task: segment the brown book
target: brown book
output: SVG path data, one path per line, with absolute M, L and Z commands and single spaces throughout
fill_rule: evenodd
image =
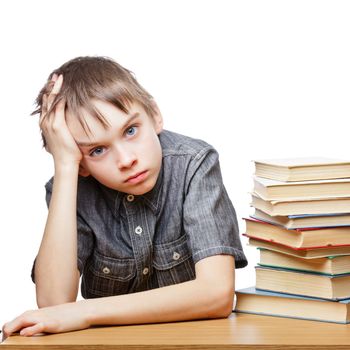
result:
M 286 229 L 283 227 L 271 224 L 263 221 L 252 219 L 245 219 L 246 223 L 246 231 L 245 236 L 251 238 L 264 240 L 297 248 L 317 248 L 333 246 L 350 245 L 350 227 L 348 226 L 341 227 L 323 228 Z
M 350 197 L 350 178 L 346 179 L 323 180 L 294 182 L 283 182 L 254 176 L 254 191 L 262 198 L 267 201 L 278 200 L 292 201 L 297 200 L 302 200 L 339 198 Z
M 251 206 L 252 206 L 272 216 L 294 215 L 311 214 L 333 214 L 348 213 L 350 209 L 350 198 L 335 198 L 329 199 L 329 198 L 309 200 L 284 201 L 280 200 L 267 201 L 258 196 L 256 193 L 252 193 L 252 197 Z
M 345 274 L 350 273 L 350 255 L 331 256 L 319 258 L 311 259 L 300 258 L 282 253 L 266 249 L 259 248 L 260 256 L 260 260 L 259 265 L 269 267 L 276 267 L 294 270 L 306 271 L 324 274 L 333 275 Z
M 346 299 L 341 301 L 333 301 L 287 294 L 264 291 L 255 289 L 253 286 L 249 288 L 241 289 L 236 291 L 236 299 L 235 312 L 249 313 L 253 314 L 303 319 L 316 321 L 340 323 L 350 323 L 350 299 Z
M 251 215 L 253 218 L 277 225 L 282 226 L 287 229 L 309 228 L 313 228 L 345 226 L 350 226 L 350 214 L 342 214 L 316 215 L 306 215 L 284 216 L 271 216 L 258 209 L 255 209 L 255 213 Z
M 255 160 L 255 174 L 260 177 L 282 181 L 299 181 L 345 178 L 350 177 L 350 160 L 343 160 L 320 157 L 302 157 L 300 158 L 270 159 L 268 160 Z
M 275 243 L 258 239 L 249 238 L 249 245 L 259 248 L 263 248 L 279 252 L 297 257 L 308 259 L 320 258 L 329 256 L 350 255 L 350 245 L 344 246 L 313 248 L 296 248 L 285 245 Z

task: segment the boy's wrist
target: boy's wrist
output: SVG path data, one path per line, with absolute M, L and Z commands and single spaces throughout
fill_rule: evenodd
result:
M 79 172 L 79 162 L 75 161 L 57 162 L 55 160 L 54 168 L 55 166 L 55 173 L 63 173 L 65 174 L 70 173 L 74 174 Z
M 98 315 L 99 310 L 101 312 L 97 306 L 96 308 L 96 299 L 86 299 L 88 300 L 83 300 L 77 301 L 78 305 L 79 305 L 81 310 L 81 314 L 83 318 L 83 320 L 88 326 L 89 327 L 100 324 L 96 321 L 99 319 L 99 313 Z
M 79 166 L 80 162 L 76 160 L 66 161 L 58 161 L 54 160 L 55 168 L 55 170 L 64 170 L 62 171 L 69 170 L 74 170 L 78 169 L 79 171 Z

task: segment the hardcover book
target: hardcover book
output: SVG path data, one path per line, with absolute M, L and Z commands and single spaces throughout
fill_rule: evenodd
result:
M 255 174 L 260 177 L 282 181 L 299 181 L 323 179 L 345 178 L 350 176 L 350 160 L 342 160 L 323 157 L 302 157 L 298 158 L 273 159 L 265 160 L 255 160 Z
M 290 271 L 290 270 L 279 268 L 272 268 L 256 266 L 256 288 L 259 289 L 283 293 L 314 297 L 333 300 L 340 300 L 350 298 L 350 274 L 337 275 L 337 276 L 317 274 L 309 272 Z
M 285 245 L 296 248 L 317 248 L 335 246 L 350 245 L 350 227 L 348 226 L 341 227 L 319 228 L 286 229 L 286 228 L 272 224 L 259 220 L 246 218 L 246 231 L 245 236 L 251 238 L 265 240 Z
M 344 179 L 322 180 L 295 182 L 283 182 L 254 176 L 254 191 L 262 198 L 269 201 L 276 200 L 283 200 L 287 201 L 300 200 L 340 198 L 350 197 L 350 178 Z
M 334 227 L 345 226 L 350 226 L 350 214 L 328 214 L 320 215 L 308 214 L 300 215 L 278 216 L 271 216 L 258 209 L 255 209 L 255 213 L 251 217 L 255 219 L 267 222 L 273 224 L 281 226 L 287 229 L 318 228 Z
M 340 323 L 345 324 L 350 323 L 350 299 L 338 301 L 332 301 L 315 298 L 284 294 L 258 290 L 253 287 L 242 289 L 236 291 L 236 295 L 237 299 L 234 311 L 238 312 L 262 315 L 282 317 L 328 322 Z
M 263 248 L 279 252 L 293 256 L 307 259 L 311 259 L 332 256 L 346 255 L 350 255 L 350 245 L 343 246 L 314 248 L 297 248 L 285 245 L 272 242 L 267 240 L 263 240 L 259 239 L 249 238 L 249 245 L 259 248 Z
M 301 271 L 306 271 L 323 274 L 333 275 L 346 274 L 350 274 L 350 255 L 331 256 L 320 258 L 310 259 L 306 259 L 293 256 L 270 250 L 258 248 L 260 255 L 260 262 L 257 264 L 261 266 L 282 268 Z
M 300 215 L 307 214 L 333 214 L 348 213 L 350 209 L 350 198 L 334 198 L 294 200 L 295 201 L 285 200 L 276 200 L 268 201 L 261 198 L 256 193 L 252 193 L 252 197 L 251 206 L 252 206 L 272 216 Z

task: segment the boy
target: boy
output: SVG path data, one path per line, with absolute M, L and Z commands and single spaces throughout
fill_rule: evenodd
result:
M 104 57 L 79 57 L 66 63 L 52 73 L 37 99 L 38 108 L 33 114 L 40 113 L 40 125 L 46 150 L 53 155 L 55 169 L 54 176 L 46 185 L 49 212 L 42 242 L 32 272 L 32 277 L 36 287 L 38 310 L 28 311 L 3 326 L 5 338 L 18 330 L 21 335 L 29 336 L 44 332 L 54 333 L 82 329 L 94 325 L 108 325 L 165 322 L 195 319 L 226 317 L 231 313 L 234 293 L 234 269 L 246 266 L 247 262 L 240 243 L 237 222 L 234 209 L 223 185 L 217 151 L 207 143 L 165 130 L 161 114 L 151 95 L 141 87 L 130 72 L 112 60 Z M 80 275 L 82 279 L 81 289 L 84 300 L 76 301 Z

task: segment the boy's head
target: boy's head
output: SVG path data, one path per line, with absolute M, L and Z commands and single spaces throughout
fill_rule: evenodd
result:
M 49 75 L 47 82 L 41 90 L 36 99 L 37 108 L 31 115 L 42 113 L 43 96 L 49 92 L 52 87 L 52 78 L 55 73 L 58 77 L 61 73 L 64 78 L 64 83 L 55 101 L 52 103 L 51 110 L 54 108 L 60 98 L 64 98 L 66 102 L 66 108 L 72 114 L 76 116 L 84 128 L 89 131 L 84 118 L 84 110 L 91 114 L 105 126 L 108 125 L 103 115 L 96 109 L 92 103 L 93 99 L 109 102 L 127 114 L 131 103 L 136 103 L 140 104 L 149 116 L 153 117 L 158 111 L 152 96 L 140 85 L 134 77 L 132 72 L 122 66 L 110 58 L 98 56 L 87 56 L 75 58 L 65 63 Z M 45 136 L 42 143 L 46 146 Z
M 42 113 L 43 95 L 48 94 L 52 86 L 51 78 L 63 74 L 63 84 L 48 113 L 54 109 L 59 100 L 64 99 L 67 125 L 83 156 L 80 165 L 80 175 L 85 176 L 91 175 L 104 185 L 123 192 L 135 194 L 142 194 L 152 189 L 157 179 L 161 165 L 161 149 L 158 136 L 162 129 L 162 118 L 157 106 L 152 97 L 136 80 L 131 72 L 109 58 L 103 57 L 79 57 L 69 61 L 51 73 L 47 82 L 40 92 L 36 100 L 37 108 L 32 114 Z M 128 179 L 141 172 L 144 173 L 135 179 Z M 46 146 L 45 136 L 43 135 L 44 146 Z

